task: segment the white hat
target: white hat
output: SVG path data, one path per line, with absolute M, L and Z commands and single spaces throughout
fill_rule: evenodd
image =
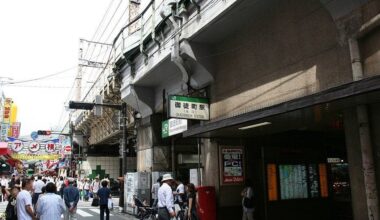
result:
M 173 180 L 172 176 L 170 175 L 172 174 L 164 174 L 162 179 L 161 182 L 163 182 L 169 180 Z

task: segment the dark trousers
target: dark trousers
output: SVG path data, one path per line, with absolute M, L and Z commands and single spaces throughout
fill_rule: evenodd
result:
M 32 199 L 32 204 L 35 205 L 37 203 L 39 196 L 41 193 L 34 193 Z
M 158 220 L 170 220 L 170 215 L 167 209 L 165 208 L 159 208 L 158 211 Z
M 104 220 L 104 211 L 106 214 L 106 220 L 109 220 L 109 212 L 108 205 L 100 205 L 100 220 Z

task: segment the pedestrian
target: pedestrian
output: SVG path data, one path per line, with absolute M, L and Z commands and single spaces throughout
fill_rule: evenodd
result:
M 242 202 L 243 212 L 242 220 L 253 220 L 254 207 L 253 198 L 253 192 L 252 183 L 250 179 L 246 179 L 245 183 L 245 187 L 241 193 L 242 198 Z
M 79 199 L 79 190 L 75 187 L 73 185 L 75 181 L 73 178 L 69 178 L 68 180 L 69 186 L 64 188 L 63 193 L 64 201 L 66 206 L 65 219 L 66 220 L 76 220 L 77 218 L 76 209 L 77 211 L 77 206 Z
M 171 186 L 173 186 L 175 182 L 171 175 L 172 174 L 164 174 L 162 180 L 162 184 L 158 191 L 158 220 L 170 220 L 170 219 L 175 217 L 176 215 L 174 208 L 174 201 L 173 194 Z
M 89 196 L 90 188 L 91 183 L 89 179 L 87 179 L 87 181 L 86 179 L 83 187 L 84 191 L 84 200 L 87 201 L 89 200 Z
M 6 190 L 8 187 L 8 182 L 9 182 L 6 176 L 2 175 L 0 182 L 1 186 L 2 199 L 2 203 L 3 202 L 7 200 Z
M 8 202 L 5 213 L 6 213 L 6 220 L 17 220 L 16 203 L 16 199 L 18 194 L 20 190 L 16 187 L 13 187 L 9 193 L 8 200 Z
M 61 219 L 61 215 L 63 214 L 65 210 L 65 206 L 63 201 L 61 197 L 60 196 L 56 194 L 57 189 L 55 184 L 51 182 L 50 182 L 46 185 L 45 190 L 45 194 L 38 199 L 36 212 L 38 217 L 39 217 L 39 220 L 59 220 Z
M 104 211 L 106 214 L 106 220 L 109 220 L 109 214 L 108 201 L 111 197 L 112 198 L 110 189 L 106 186 L 108 186 L 108 181 L 104 180 L 101 182 L 102 188 L 98 190 L 99 203 L 100 207 L 100 220 L 104 220 Z
M 177 183 L 176 181 L 177 186 L 176 191 L 172 193 L 175 195 L 175 203 L 180 205 L 180 207 L 182 207 L 184 202 L 185 200 L 186 202 L 185 195 L 185 189 L 184 185 L 181 180 L 182 179 L 177 179 Z
M 40 175 L 39 175 L 36 182 L 34 182 L 33 189 L 34 191 L 32 201 L 33 206 L 35 206 L 35 205 L 37 202 L 39 196 L 42 192 L 42 188 L 46 185 L 45 184 L 42 180 L 42 176 Z
M 100 185 L 99 176 L 96 176 L 95 179 L 91 185 L 91 191 L 93 195 L 93 198 L 97 198 L 97 193 L 100 188 Z
M 10 187 L 8 188 L 13 188 L 14 187 L 16 183 L 14 182 L 16 182 L 16 178 L 14 174 L 13 173 L 10 181 L 8 185 Z
M 187 201 L 188 207 L 187 220 L 198 220 L 196 209 L 196 192 L 194 184 L 190 183 L 187 186 Z
M 63 191 L 65 187 L 64 180 L 63 176 L 60 176 L 59 179 L 56 184 L 58 192 L 61 197 L 62 199 L 63 197 Z
M 16 201 L 17 212 L 17 216 L 18 220 L 36 220 L 35 213 L 33 209 L 32 202 L 32 198 L 30 193 L 33 189 L 33 185 L 34 179 L 24 179 L 22 182 L 22 190 L 18 193 Z
M 81 180 L 78 179 L 77 187 L 79 191 L 80 195 L 80 200 L 83 200 L 84 194 L 84 189 L 83 191 L 84 184 L 83 179 Z
M 161 179 L 162 181 L 162 176 L 160 176 L 157 180 L 157 182 L 152 185 L 151 194 L 152 192 L 152 197 L 153 201 L 151 205 L 153 207 L 157 207 L 158 199 L 158 191 L 160 187 Z

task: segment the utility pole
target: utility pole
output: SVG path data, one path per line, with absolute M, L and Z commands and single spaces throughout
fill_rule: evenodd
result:
M 82 81 L 83 75 L 81 61 L 83 58 L 83 49 L 82 47 L 83 41 L 84 40 L 80 39 L 79 44 L 79 49 L 78 60 L 79 58 L 78 70 L 77 75 L 75 79 L 75 100 L 77 101 L 81 101 L 81 97 Z

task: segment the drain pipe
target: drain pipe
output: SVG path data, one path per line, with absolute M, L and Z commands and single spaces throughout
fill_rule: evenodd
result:
M 359 126 L 359 135 L 361 148 L 362 160 L 362 167 L 364 175 L 364 180 L 368 213 L 368 219 L 373 220 L 380 220 L 379 213 L 379 204 L 375 170 L 374 162 L 373 147 L 371 140 L 369 123 L 368 116 L 368 110 L 366 105 L 358 105 L 356 108 L 357 118 Z M 350 38 L 348 41 L 349 45 L 352 67 L 353 80 L 356 81 L 363 79 L 363 69 L 361 61 L 360 52 L 357 39 Z
M 179 41 L 180 37 L 179 35 L 180 31 L 180 27 L 175 19 L 176 14 L 175 13 L 174 6 L 172 5 L 168 5 L 171 7 L 172 13 L 170 17 L 166 21 L 167 25 L 173 30 L 174 30 L 173 45 L 171 51 L 171 60 L 179 69 L 182 75 L 182 83 L 183 81 L 182 87 L 183 91 L 188 89 L 189 81 L 189 76 L 188 71 L 187 71 L 183 60 L 181 56 L 180 55 L 180 43 Z M 163 10 L 162 10 L 160 14 L 162 18 L 165 18 L 165 14 Z

